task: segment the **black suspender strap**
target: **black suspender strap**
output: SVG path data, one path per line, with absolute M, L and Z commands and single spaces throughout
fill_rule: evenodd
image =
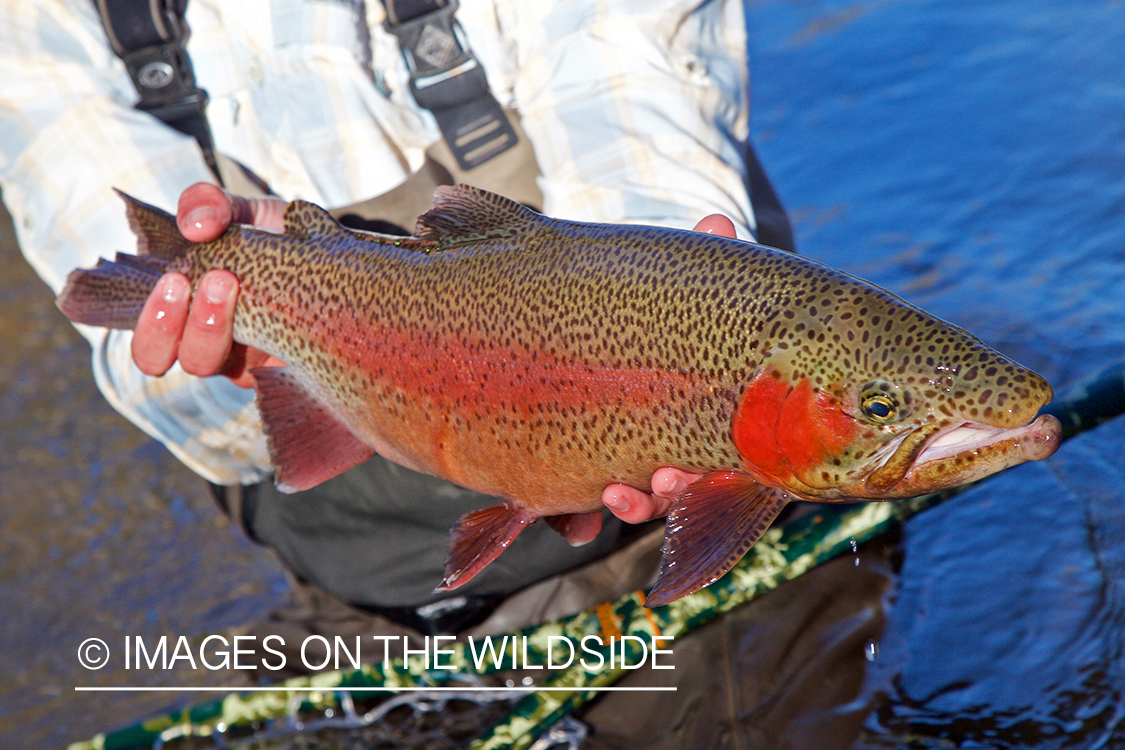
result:
M 470 50 L 453 15 L 459 6 L 456 0 L 384 0 L 387 13 L 385 28 L 397 38 L 410 71 L 411 91 L 418 105 L 429 110 L 434 114 L 445 140 L 461 168 L 467 171 L 516 145 L 517 137 L 500 106 L 490 92 L 484 72 Z
M 186 49 L 187 34 L 184 17 L 188 0 L 96 0 L 96 5 L 108 38 L 115 54 L 123 60 L 140 98 L 134 107 L 151 114 L 177 130 L 194 138 L 198 143 L 208 165 L 218 179 L 219 175 L 211 132 L 205 114 L 208 94 L 196 85 L 192 65 Z

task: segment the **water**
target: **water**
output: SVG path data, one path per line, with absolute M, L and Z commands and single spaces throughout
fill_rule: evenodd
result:
M 755 132 L 760 154 L 794 219 L 801 252 L 880 284 L 977 335 L 1050 379 L 1058 389 L 1125 356 L 1125 21 L 1123 2 L 871 2 L 763 0 L 749 5 Z M 219 634 L 256 619 L 283 600 L 285 579 L 272 559 L 228 529 L 197 480 L 105 406 L 89 379 L 86 347 L 50 304 L 50 296 L 4 241 L 5 275 L 0 285 L 0 607 L 0 747 L 53 747 L 200 699 L 159 694 L 92 696 L 71 691 L 76 684 L 237 684 L 239 675 L 84 672 L 73 657 L 80 641 L 94 635 L 118 645 L 124 635 Z M 1125 748 L 1125 434 L 1120 418 L 1067 443 L 1051 461 L 1019 467 L 912 520 L 902 534 L 892 583 L 882 602 L 886 623 L 877 639 L 857 642 L 866 671 L 851 709 L 864 712 L 859 737 L 840 737 L 836 746 L 864 748 Z
M 779 193 L 794 215 L 801 252 L 880 284 L 972 332 L 1050 379 L 1057 389 L 1125 356 L 1125 90 L 1121 72 L 1125 39 L 1125 7 L 1119 2 L 876 2 L 763 2 L 750 7 L 754 105 L 761 158 L 774 172 Z M 856 704 L 870 710 L 856 747 L 1089 748 L 1125 745 L 1125 441 L 1119 419 L 1069 443 L 1049 462 L 1019 467 L 912 520 L 905 529 L 895 584 L 885 606 L 888 620 Z
M 3 748 L 54 748 L 199 700 L 196 696 L 153 693 L 106 695 L 74 693 L 75 685 L 240 685 L 246 678 L 240 674 L 133 672 L 110 668 L 88 673 L 76 662 L 79 644 L 90 636 L 104 639 L 120 658 L 124 635 L 141 635 L 152 641 L 165 633 L 201 637 L 253 621 L 284 601 L 285 577 L 269 554 L 243 540 L 223 519 L 202 483 L 163 449 L 110 409 L 94 385 L 89 370 L 89 348 L 54 308 L 52 295 L 18 255 L 8 224 L 0 221 L 0 251 L 6 268 L 0 285 L 0 556 L 0 742 Z

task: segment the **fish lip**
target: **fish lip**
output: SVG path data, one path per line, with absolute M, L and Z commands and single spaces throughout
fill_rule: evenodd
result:
M 941 429 L 931 436 L 915 459 L 911 472 L 927 464 L 1011 441 L 1023 460 L 1042 460 L 1053 454 L 1060 443 L 1061 425 L 1053 415 L 1043 414 L 1023 426 L 1012 428 L 999 427 L 967 421 Z
M 1061 440 L 1061 423 L 1052 415 L 1043 415 L 1021 427 L 999 427 L 968 421 L 963 421 L 939 428 L 935 426 L 921 427 L 925 438 L 917 432 L 908 432 L 883 448 L 880 464 L 865 478 L 864 487 L 870 496 L 884 498 L 913 496 L 945 489 L 979 479 L 1008 467 L 1028 461 L 1045 459 L 1056 451 Z M 969 459 L 963 464 L 958 457 Z

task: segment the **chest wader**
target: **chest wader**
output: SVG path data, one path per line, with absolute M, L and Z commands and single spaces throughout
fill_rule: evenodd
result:
M 602 531 L 593 542 L 575 549 L 545 524 L 533 524 L 516 539 L 510 550 L 463 587 L 436 598 L 431 591 L 441 579 L 450 529 L 464 513 L 495 504 L 498 500 L 407 469 L 378 456 L 308 491 L 280 494 L 271 481 L 244 487 L 213 487 L 220 506 L 253 539 L 273 549 L 294 577 L 294 605 L 286 615 L 264 626 L 263 635 L 298 629 L 285 643 L 301 643 L 300 633 L 411 633 L 500 632 L 559 617 L 651 584 L 657 570 L 663 523 L 632 528 L 606 512 Z M 430 208 L 436 186 L 465 183 L 497 192 L 538 210 L 543 205 L 534 153 L 515 112 L 500 108 L 455 21 L 456 0 L 387 0 L 387 30 L 397 37 L 411 73 L 411 90 L 418 104 L 434 113 L 444 138 L 427 151 L 424 166 L 393 191 L 331 213 L 348 226 L 391 233 L 412 231 L 416 217 Z M 238 163 L 214 151 L 205 117 L 206 92 L 196 87 L 185 45 L 183 16 L 187 0 L 97 0 L 113 49 L 125 62 L 142 99 L 136 105 L 195 138 L 222 186 L 238 195 L 268 194 L 268 187 Z M 792 237 L 785 214 L 748 144 L 748 183 L 762 242 L 792 250 Z

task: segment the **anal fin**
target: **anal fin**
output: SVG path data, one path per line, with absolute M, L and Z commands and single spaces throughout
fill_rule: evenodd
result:
M 749 475 L 733 472 L 712 472 L 691 484 L 675 498 L 667 522 L 660 574 L 646 601 L 646 607 L 661 606 L 694 592 L 716 581 L 731 569 L 760 538 L 788 501 L 788 497 L 777 490 L 757 483 Z
M 260 367 L 252 369 L 259 408 L 265 428 L 269 450 L 275 466 L 275 481 L 282 492 L 290 493 L 308 489 L 347 470 L 371 457 L 376 451 L 359 439 L 285 367 Z
M 464 585 L 502 553 L 527 525 L 536 521 L 538 517 L 526 510 L 517 508 L 510 503 L 507 502 L 468 513 L 461 518 L 453 528 L 442 582 L 436 591 L 448 591 Z

